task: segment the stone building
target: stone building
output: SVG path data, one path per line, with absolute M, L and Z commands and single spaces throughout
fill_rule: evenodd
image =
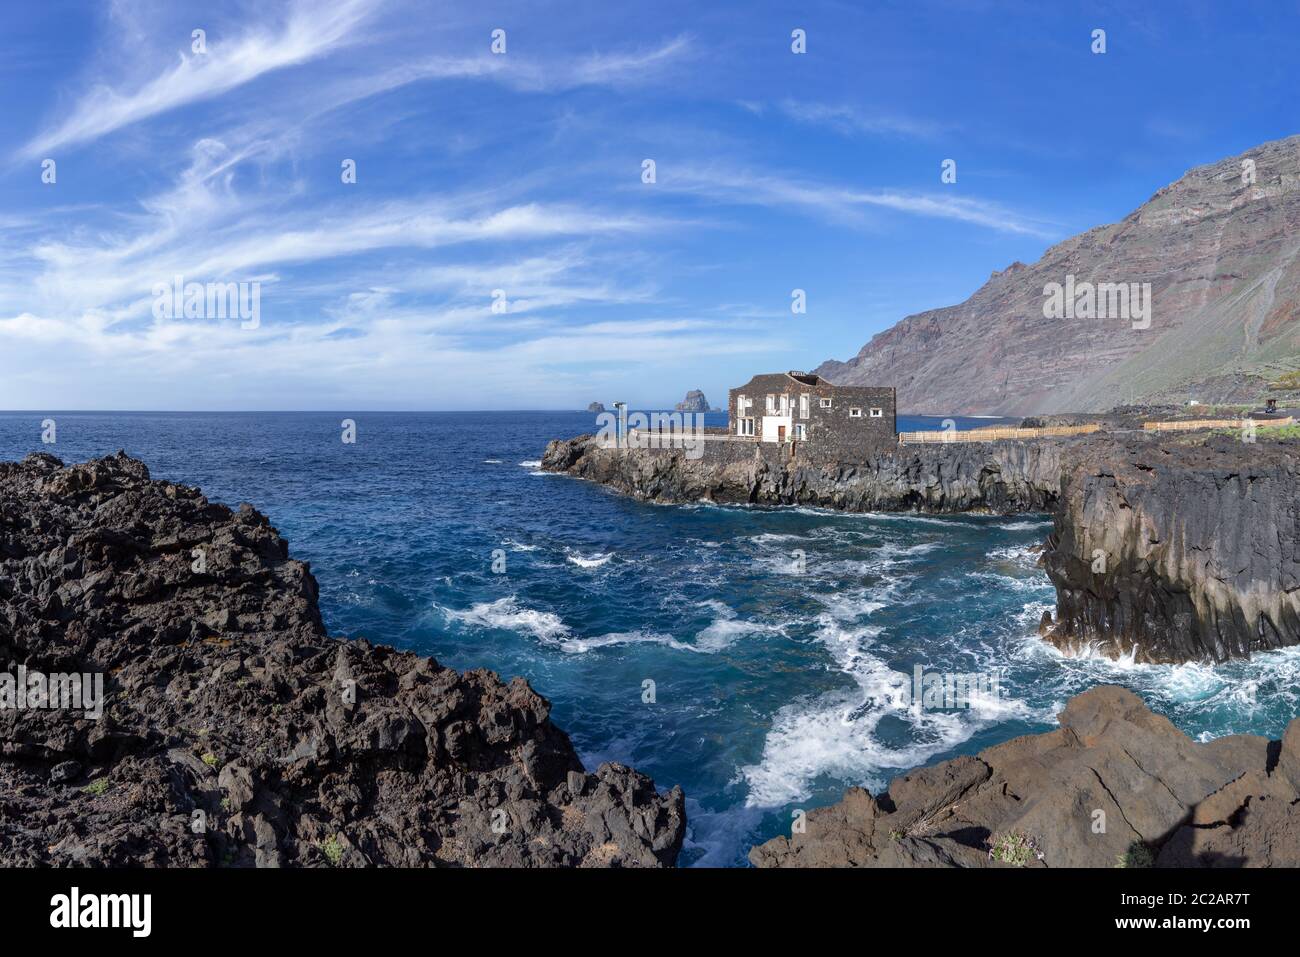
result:
M 740 436 L 751 436 L 763 442 L 805 442 L 822 449 L 854 453 L 864 449 L 896 445 L 896 390 L 892 387 L 865 387 L 836 385 L 817 375 L 792 371 L 756 375 L 747 384 L 730 390 L 728 412 L 731 433 Z

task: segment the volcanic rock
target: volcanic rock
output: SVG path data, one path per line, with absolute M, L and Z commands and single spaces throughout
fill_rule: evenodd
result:
M 506 684 L 486 669 L 459 673 L 425 656 L 327 636 L 317 603 L 318 586 L 307 565 L 289 558 L 287 544 L 259 511 L 210 503 L 196 488 L 151 479 L 143 463 L 120 454 L 69 467 L 45 453 L 0 466 L 0 670 L 103 674 L 107 701 L 99 720 L 62 710 L 0 709 L 0 865 L 313 866 L 661 866 L 674 864 L 684 836 L 684 798 L 679 788 L 660 795 L 648 777 L 616 763 L 586 773 L 565 733 L 549 722 L 549 703 L 518 677 Z
M 1240 734 L 1196 744 L 1127 689 L 1103 685 L 1072 698 L 1059 716 L 1060 728 L 1047 734 L 1022 736 L 984 751 L 900 775 L 879 796 L 853 787 L 837 805 L 808 812 L 802 831 L 776 838 L 750 850 L 750 862 L 759 867 L 974 867 L 1015 865 L 1038 867 L 1292 867 L 1300 865 L 1300 719 L 1292 720 L 1281 742 Z M 1029 849 L 1017 859 L 1008 850 Z
M 683 401 L 676 404 L 675 411 L 696 412 L 709 412 L 709 405 L 702 390 L 689 390 Z

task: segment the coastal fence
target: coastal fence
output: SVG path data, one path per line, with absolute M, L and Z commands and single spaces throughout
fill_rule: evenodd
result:
M 682 442 L 684 438 L 694 441 L 723 441 L 755 443 L 759 440 L 756 436 L 743 436 L 730 434 L 725 431 L 696 431 L 686 432 L 658 429 L 649 429 L 629 428 L 627 435 L 629 443 L 642 442 L 653 443 L 662 442 L 666 448 L 668 441 Z
M 1256 428 L 1288 426 L 1294 424 L 1294 417 L 1288 417 L 1281 419 L 1229 419 L 1207 420 L 1149 421 L 1142 424 L 1145 431 L 1187 431 L 1203 429 L 1241 429 L 1250 421 Z
M 1036 428 L 1012 428 L 990 427 L 961 431 L 954 430 L 906 432 L 897 433 L 899 444 L 929 444 L 962 443 L 1072 436 L 1094 433 L 1101 429 L 1097 422 L 1079 426 L 1063 426 Z

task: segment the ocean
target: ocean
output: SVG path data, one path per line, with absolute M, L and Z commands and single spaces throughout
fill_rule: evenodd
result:
M 743 866 L 748 847 L 788 830 L 794 812 L 835 802 L 851 784 L 879 791 L 897 773 L 1052 728 L 1065 699 L 1098 683 L 1122 683 L 1199 740 L 1242 731 L 1278 737 L 1298 708 L 1300 648 L 1224 665 L 1147 666 L 1096 658 L 1065 658 L 1036 636 L 1040 613 L 1053 607 L 1053 592 L 1034 551 L 1052 527 L 1044 515 L 1000 517 L 838 513 L 814 509 L 641 504 L 589 483 L 539 471 L 546 440 L 593 431 L 589 413 L 68 413 L 0 413 L 0 459 L 46 450 L 70 463 L 123 449 L 147 462 L 154 476 L 200 486 L 212 501 L 255 504 L 288 539 L 293 556 L 309 561 L 320 583 L 323 615 L 331 633 L 415 650 L 459 669 L 488 667 L 505 677 L 521 675 L 553 703 L 553 715 L 592 770 L 601 761 L 621 761 L 686 792 L 689 827 L 682 865 Z M 997 675 L 999 693 L 977 709 L 912 707 L 897 689 L 910 685 L 919 665 L 925 674 Z M 42 419 L 55 419 L 57 443 L 41 444 Z M 340 441 L 343 418 L 356 420 L 356 444 Z M 900 429 L 936 427 L 939 420 L 900 419 Z

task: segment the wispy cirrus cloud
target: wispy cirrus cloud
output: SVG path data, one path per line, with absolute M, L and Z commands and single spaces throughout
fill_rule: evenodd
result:
M 906 214 L 959 221 L 1003 232 L 1046 238 L 1054 236 L 1051 225 L 1016 212 L 998 203 L 966 197 L 906 192 L 892 189 L 865 190 L 803 180 L 795 176 L 757 173 L 727 167 L 687 165 L 683 167 L 670 167 L 660 178 L 665 189 L 702 196 L 716 202 L 772 207 L 784 207 L 814 213 L 836 222 L 851 224 L 860 222 L 862 212 L 872 209 L 884 209 Z
M 884 111 L 871 111 L 851 105 L 801 101 L 787 98 L 775 103 L 775 109 L 788 118 L 807 125 L 827 127 L 843 135 L 863 135 L 896 136 L 923 139 L 934 139 L 951 129 L 946 124 L 894 114 Z
M 60 147 L 92 141 L 121 128 L 200 100 L 211 99 L 243 85 L 267 73 L 314 60 L 357 40 L 354 31 L 375 8 L 374 0 L 335 0 L 331 2 L 298 1 L 289 6 L 284 23 L 278 29 L 261 23 L 232 40 L 212 39 L 205 53 L 182 53 L 178 64 L 128 89 L 118 89 L 100 83 L 77 100 L 69 115 L 55 126 L 37 135 L 20 150 L 20 155 L 31 159 Z

